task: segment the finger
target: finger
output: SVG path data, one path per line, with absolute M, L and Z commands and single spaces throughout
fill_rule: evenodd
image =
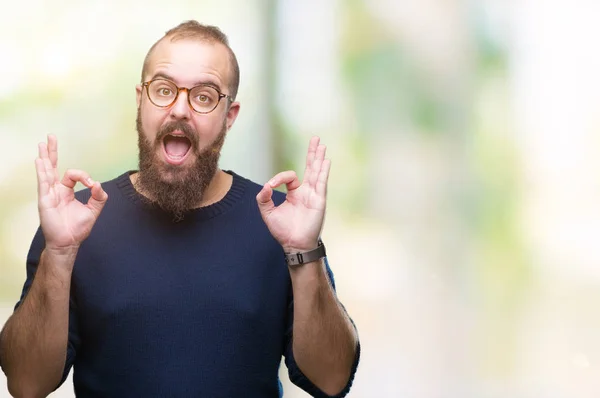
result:
M 57 181 L 56 177 L 51 164 L 48 153 L 48 148 L 46 143 L 38 143 L 39 152 L 39 156 L 42 160 L 44 165 L 44 170 L 47 176 L 47 180 L 49 185 L 54 185 Z
M 108 199 L 108 195 L 102 188 L 100 182 L 94 182 L 91 188 L 91 196 L 86 206 L 92 211 L 97 218 L 100 214 L 102 210 Z
M 90 188 L 94 185 L 94 182 L 89 175 L 89 174 L 81 170 L 72 169 L 68 169 L 65 173 L 61 182 L 65 186 L 69 188 L 73 189 L 78 182 L 80 182 L 87 187 Z
M 296 173 L 293 171 L 285 171 L 279 173 L 272 178 L 268 183 L 273 189 L 285 183 L 288 191 L 294 190 L 299 187 L 301 183 L 298 178 Z
M 264 185 L 262 190 L 257 194 L 256 198 L 260 213 L 264 220 L 272 212 L 275 207 L 274 203 L 272 200 L 272 186 L 268 183 Z
M 57 140 L 55 136 L 53 135 L 48 135 L 48 151 L 50 160 L 53 167 L 57 167 Z
M 47 195 L 49 191 L 49 184 L 47 180 L 47 177 L 43 160 L 40 158 L 35 158 L 35 165 L 37 177 L 38 187 L 38 195 L 39 197 Z
M 309 180 L 309 186 L 315 187 L 319 176 L 326 151 L 326 145 L 319 145 L 317 148 L 314 160 L 311 168 Z
M 44 157 L 47 157 L 47 146 L 45 143 L 41 142 L 39 143 L 38 144 L 38 154 L 41 159 L 44 159 Z
M 304 176 L 304 180 L 306 180 L 308 175 L 310 174 L 310 172 L 315 156 L 317 148 L 319 144 L 320 138 L 317 136 L 313 136 L 310 141 L 306 159 L 306 163 Z
M 49 158 L 55 175 L 55 179 L 57 182 L 59 178 L 57 166 L 58 159 L 57 146 L 57 140 L 56 136 L 52 135 L 48 135 L 48 148 Z
M 322 196 L 326 196 L 328 179 L 331 165 L 331 161 L 329 159 L 325 159 L 322 164 L 321 171 L 320 171 L 316 185 L 316 192 Z

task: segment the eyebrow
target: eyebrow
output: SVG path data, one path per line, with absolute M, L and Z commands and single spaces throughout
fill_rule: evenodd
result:
M 201 80 L 203 81 L 198 81 L 191 87 L 190 88 L 202 85 L 212 86 L 213 87 L 220 91 L 221 91 L 221 87 L 218 84 L 211 80 Z M 163 72 L 158 72 L 149 80 L 153 80 L 161 78 L 164 79 L 171 81 L 176 84 L 174 78 L 167 74 Z

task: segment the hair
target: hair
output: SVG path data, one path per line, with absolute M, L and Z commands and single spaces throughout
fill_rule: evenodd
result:
M 225 46 L 229 52 L 231 69 L 230 81 L 228 87 L 232 99 L 235 100 L 238 91 L 240 78 L 239 67 L 236 56 L 231 48 L 227 37 L 217 26 L 205 25 L 193 20 L 188 20 L 167 31 L 164 36 L 152 45 L 144 60 L 141 77 L 141 81 L 144 82 L 145 75 L 148 67 L 150 56 L 157 45 L 164 39 L 170 38 L 171 42 L 183 39 L 196 39 L 210 43 L 219 43 Z

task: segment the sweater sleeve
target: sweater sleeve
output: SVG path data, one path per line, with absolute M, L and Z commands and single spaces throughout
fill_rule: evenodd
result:
M 26 296 L 32 284 L 40 260 L 41 254 L 45 246 L 45 242 L 41 228 L 38 228 L 31 245 L 27 256 L 26 267 L 26 280 L 19 300 L 16 304 L 14 310 L 18 308 Z M 75 307 L 75 303 L 71 293 L 69 308 L 69 317 L 68 340 L 65 366 L 63 371 L 63 375 L 59 383 L 54 389 L 57 389 L 64 383 L 75 360 L 76 349 L 79 345 L 79 336 L 77 330 L 77 325 Z
M 290 292 L 286 330 L 284 355 L 285 357 L 285 363 L 288 369 L 288 374 L 292 383 L 299 387 L 315 398 L 341 398 L 346 396 L 350 390 L 355 376 L 360 358 L 360 342 L 358 343 L 355 358 L 352 367 L 349 379 L 347 384 L 340 393 L 334 396 L 328 395 L 311 382 L 303 373 L 298 366 L 294 358 L 292 346 L 293 320 L 293 298 Z M 333 274 L 328 263 L 327 258 L 324 259 L 327 273 L 332 286 L 335 292 L 335 283 Z M 356 328 L 355 324 L 350 317 L 351 324 Z M 341 307 L 346 311 L 344 306 Z

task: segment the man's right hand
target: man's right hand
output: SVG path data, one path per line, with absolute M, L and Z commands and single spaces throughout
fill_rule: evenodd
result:
M 85 171 L 70 169 L 65 172 L 64 177 L 60 181 L 57 166 L 57 141 L 55 136 L 49 134 L 47 143 L 39 143 L 39 156 L 35 161 L 38 184 L 38 207 L 41 226 L 46 243 L 46 249 L 58 253 L 66 253 L 78 249 L 80 244 L 88 237 L 108 198 L 108 194 L 103 190 L 99 182 L 94 182 Z M 91 189 L 91 196 L 87 204 L 83 204 L 75 198 L 74 188 L 78 181 Z

